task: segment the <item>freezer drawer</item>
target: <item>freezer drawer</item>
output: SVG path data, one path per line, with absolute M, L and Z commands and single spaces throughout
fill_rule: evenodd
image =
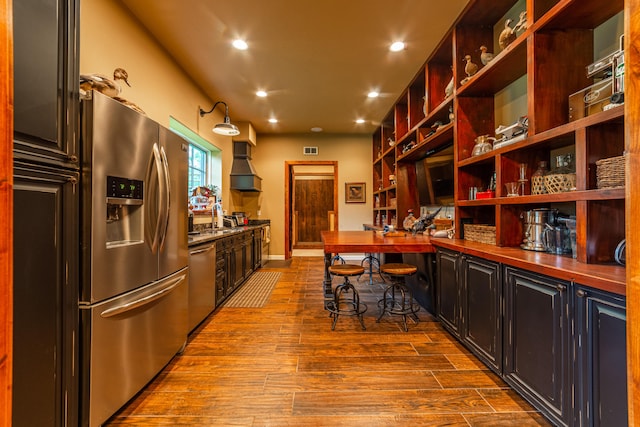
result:
M 189 331 L 193 330 L 199 324 L 215 309 L 216 293 L 216 242 L 190 248 L 189 253 Z
M 83 382 L 83 402 L 82 425 L 99 426 L 147 384 L 181 349 L 186 342 L 188 330 L 188 267 L 164 279 L 105 302 L 81 309 L 84 343 L 82 358 L 84 364 L 82 372 L 89 375 Z

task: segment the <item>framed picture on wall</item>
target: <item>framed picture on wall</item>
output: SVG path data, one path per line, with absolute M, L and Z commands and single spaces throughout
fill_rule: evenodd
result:
M 345 183 L 345 203 L 366 203 L 366 188 L 364 182 L 357 182 L 355 183 Z

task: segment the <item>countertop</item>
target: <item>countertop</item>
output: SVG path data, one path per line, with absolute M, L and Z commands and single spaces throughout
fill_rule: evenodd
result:
M 254 222 L 250 222 L 250 224 L 245 226 L 232 228 L 225 227 L 225 228 L 208 229 L 197 234 L 189 234 L 188 239 L 188 243 L 189 247 L 194 246 L 212 241 L 225 237 L 231 236 L 243 233 L 243 232 L 261 228 L 271 224 L 269 220 L 254 220 Z

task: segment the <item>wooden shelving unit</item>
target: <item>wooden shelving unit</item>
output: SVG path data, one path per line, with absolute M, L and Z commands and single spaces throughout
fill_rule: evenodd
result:
M 550 207 L 577 218 L 577 262 L 587 264 L 612 264 L 616 245 L 625 237 L 625 189 L 598 189 L 596 183 L 596 160 L 623 155 L 625 148 L 624 125 L 624 107 L 616 107 L 569 122 L 569 96 L 593 84 L 593 79 L 587 78 L 586 67 L 601 57 L 603 46 L 615 48 L 622 31 L 623 0 L 478 0 L 470 2 L 446 36 L 410 82 L 373 136 L 374 223 L 379 225 L 384 214 L 389 224 L 394 219 L 400 222 L 409 208 L 419 213 L 420 207 L 416 187 L 416 162 L 439 146 L 450 144 L 454 145 L 456 238 L 463 243 L 462 224 L 466 222 L 496 225 L 496 246 L 518 248 L 523 238 L 523 212 L 536 208 Z M 517 180 L 519 163 L 526 163 L 528 179 L 542 160 L 553 166 L 556 154 L 567 152 L 573 156 L 576 175 L 576 191 L 530 196 L 530 179 L 524 196 L 507 198 L 504 183 Z M 494 135 L 498 125 L 508 125 L 527 115 L 529 122 L 528 138 L 475 157 L 471 156 L 477 135 Z M 523 11 L 527 12 L 527 25 L 505 49 L 501 50 L 498 40 L 507 19 L 517 22 Z M 469 187 L 486 188 L 495 172 L 496 191 L 494 199 L 468 200 Z M 464 56 L 469 54 L 480 69 L 464 85 Z M 481 64 L 479 48 L 483 44 L 496 56 L 486 66 Z M 454 76 L 453 92 L 445 90 Z M 396 175 L 396 185 L 389 183 L 389 175 Z M 391 147 L 386 143 L 390 137 L 396 144 Z M 438 121 L 441 125 L 436 132 L 432 132 Z

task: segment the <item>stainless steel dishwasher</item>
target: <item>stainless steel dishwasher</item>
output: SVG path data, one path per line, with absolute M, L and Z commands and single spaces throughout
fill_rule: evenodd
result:
M 189 314 L 188 318 L 189 324 L 189 331 L 191 331 L 203 321 L 213 310 L 215 306 L 216 294 L 216 246 L 215 242 L 210 242 L 189 248 L 189 269 L 190 273 L 189 280 Z

